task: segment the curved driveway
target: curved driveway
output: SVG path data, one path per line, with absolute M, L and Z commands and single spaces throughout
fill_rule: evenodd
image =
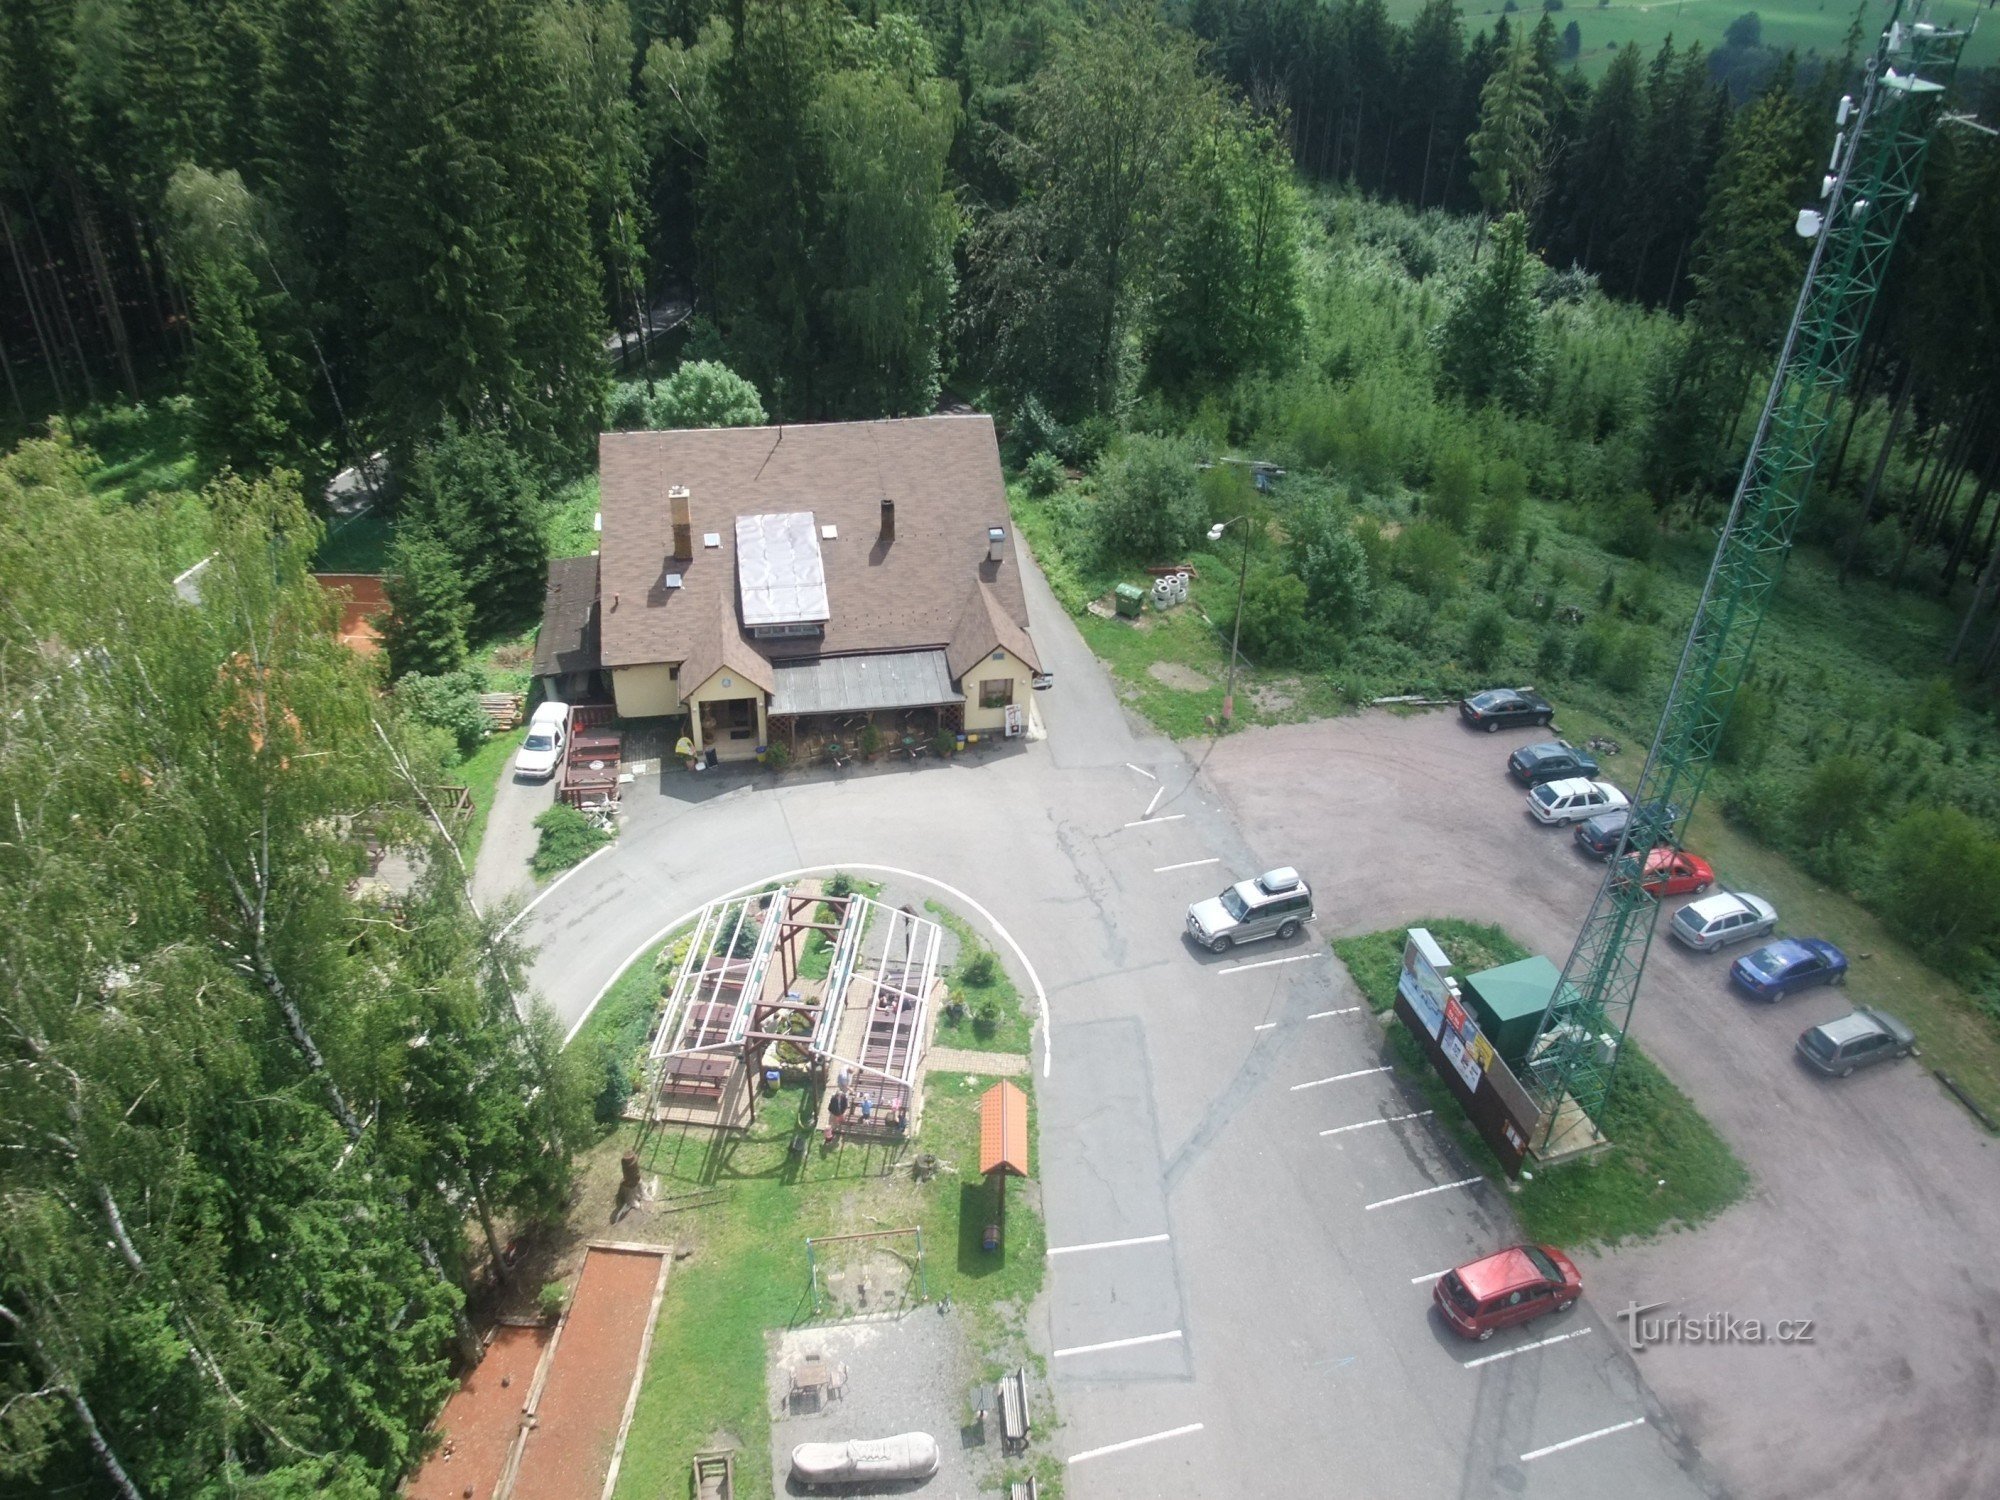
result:
M 1080 1497 L 1235 1496 L 1483 1497 L 1496 1494 L 1637 1500 L 1715 1491 L 1591 1305 L 1477 1347 L 1443 1336 L 1428 1310 L 1428 1274 L 1506 1241 L 1512 1228 L 1503 1205 L 1387 1081 L 1379 1030 L 1317 936 L 1213 960 L 1179 940 L 1184 904 L 1240 873 L 1305 854 L 1290 833 L 1245 837 L 1181 749 L 1130 727 L 1100 667 L 1031 571 L 1029 605 L 1057 689 L 1038 698 L 1051 738 L 971 761 L 769 781 L 676 773 L 631 788 L 620 842 L 546 897 L 518 929 L 539 950 L 532 981 L 568 1025 L 662 923 L 710 898 L 784 870 L 849 862 L 907 867 L 961 888 L 986 905 L 1033 957 L 1053 1010 L 1053 1074 L 1036 1082 L 1051 1276 L 1031 1328 L 1048 1359 L 1063 1425 L 1044 1439 L 1069 1461 L 1069 1493 Z M 1330 871 L 1342 854 L 1310 851 Z

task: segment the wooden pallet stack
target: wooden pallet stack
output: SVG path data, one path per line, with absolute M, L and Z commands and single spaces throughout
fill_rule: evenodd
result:
M 504 732 L 518 726 L 522 721 L 524 709 L 524 699 L 522 694 L 500 692 L 496 693 L 483 693 L 479 695 L 480 707 L 492 732 Z

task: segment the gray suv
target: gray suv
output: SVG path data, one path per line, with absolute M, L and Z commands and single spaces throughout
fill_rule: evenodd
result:
M 1219 955 L 1238 943 L 1273 936 L 1289 939 L 1314 915 L 1311 889 L 1295 869 L 1283 867 L 1228 887 L 1217 896 L 1190 904 L 1186 921 L 1187 932 L 1196 943 Z

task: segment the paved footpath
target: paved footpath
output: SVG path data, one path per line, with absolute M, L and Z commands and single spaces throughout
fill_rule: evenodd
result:
M 1046 998 L 1034 1056 L 1051 1276 L 1033 1320 L 1063 1420 L 1045 1439 L 1067 1464 L 1074 1497 L 1486 1497 L 1494 1494 L 1632 1500 L 1720 1493 L 1591 1304 L 1475 1347 L 1446 1334 L 1428 1308 L 1432 1275 L 1515 1237 L 1505 1204 L 1389 1080 L 1380 1032 L 1317 933 L 1215 959 L 1181 940 L 1185 904 L 1241 875 L 1291 858 L 1286 847 L 1251 847 L 1180 748 L 1132 726 L 1100 666 L 1032 572 L 1029 610 L 1056 688 L 1038 699 L 1050 738 L 968 761 L 772 778 L 670 774 L 630 787 L 620 843 L 547 893 L 519 929 L 539 950 L 532 982 L 570 1028 L 633 954 L 706 901 L 793 871 L 848 867 L 949 901 L 995 943 L 1025 993 Z

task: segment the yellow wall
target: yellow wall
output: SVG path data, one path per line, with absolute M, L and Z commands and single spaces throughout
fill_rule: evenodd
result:
M 754 759 L 758 746 L 768 743 L 767 696 L 759 687 L 725 668 L 717 672 L 687 694 L 684 701 L 690 708 L 696 744 L 702 748 L 711 748 L 710 742 L 700 733 L 699 705 L 711 703 L 719 706 L 727 701 L 747 698 L 756 701 L 754 738 L 731 739 L 724 733 L 711 744 L 719 761 Z
M 987 680 L 1010 677 L 1014 682 L 1013 703 L 1020 708 L 1024 723 L 1028 717 L 1032 692 L 1032 673 L 1026 664 L 1005 649 L 989 655 L 966 669 L 958 684 L 965 699 L 965 727 L 968 732 L 1000 733 L 1005 725 L 1005 707 L 984 708 L 980 706 L 980 682 Z
M 682 709 L 672 665 L 660 664 L 618 668 L 612 672 L 614 698 L 619 716 L 625 718 L 643 718 L 679 713 Z

